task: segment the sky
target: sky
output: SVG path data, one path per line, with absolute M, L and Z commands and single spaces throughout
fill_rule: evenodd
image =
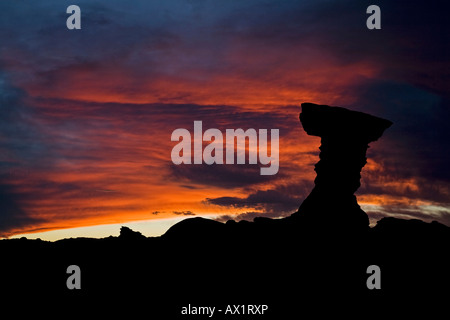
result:
M 305 135 L 298 118 L 301 102 L 336 105 L 386 118 L 394 123 L 377 142 L 371 143 L 357 198 L 373 224 L 383 217 L 416 218 L 450 225 L 450 151 L 449 27 L 443 2 L 435 1 L 296 1 L 252 0 L 247 1 L 191 0 L 78 1 L 44 0 L 37 2 L 6 0 L 0 2 L 0 237 L 26 236 L 52 240 L 75 236 L 104 236 L 117 233 L 120 225 L 134 226 L 148 236 L 162 234 L 167 227 L 184 218 L 202 216 L 224 221 L 228 219 L 251 220 L 256 216 L 283 217 L 295 212 L 313 187 L 314 165 L 318 160 L 320 138 Z M 276 175 L 261 176 L 260 165 L 174 165 L 171 160 L 171 133 L 179 127 L 192 131 L 195 120 L 202 121 L 204 129 L 280 129 L 279 170 Z M 67 30 L 67 7 L 73 3 L 81 7 L 81 30 Z M 375 3 L 381 8 L 381 30 L 368 30 L 366 8 Z

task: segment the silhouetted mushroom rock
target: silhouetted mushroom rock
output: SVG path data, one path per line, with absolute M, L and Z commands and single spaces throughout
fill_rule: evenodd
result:
M 315 166 L 316 176 L 314 189 L 301 205 L 294 217 L 302 218 L 309 226 L 319 225 L 323 227 L 341 227 L 347 230 L 367 230 L 369 223 L 367 215 L 359 206 L 354 193 L 360 186 L 360 173 L 366 162 L 366 153 L 369 143 L 380 138 L 384 131 L 392 125 L 390 121 L 360 112 L 352 111 L 339 107 L 334 107 L 303 102 L 300 120 L 307 134 L 321 137 L 320 160 Z

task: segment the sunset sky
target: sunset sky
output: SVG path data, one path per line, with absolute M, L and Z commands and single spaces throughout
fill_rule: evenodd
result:
M 314 165 L 318 160 L 320 138 L 305 135 L 298 118 L 301 102 L 336 105 L 390 119 L 394 124 L 368 151 L 368 163 L 362 173 L 362 184 L 357 193 L 358 201 L 373 223 L 385 216 L 434 220 L 450 225 L 450 137 L 449 34 L 448 13 L 435 1 L 349 1 L 199 0 L 67 1 L 57 0 L 27 1 L 3 0 L 0 6 L 0 237 L 25 236 L 53 240 L 66 237 L 117 235 L 121 225 L 128 225 L 148 236 L 160 234 L 176 221 L 193 216 L 206 216 L 223 221 L 230 218 L 252 220 L 254 216 L 282 217 L 294 213 L 313 187 Z M 275 176 L 261 176 L 260 165 L 173 165 L 171 158 L 173 129 L 185 128 L 193 132 L 194 120 L 202 120 L 204 129 L 280 129 L 280 170 Z M 381 7 L 382 30 L 368 30 L 366 9 L 372 3 Z M 76 3 L 81 9 L 81 30 L 68 30 L 66 7 Z

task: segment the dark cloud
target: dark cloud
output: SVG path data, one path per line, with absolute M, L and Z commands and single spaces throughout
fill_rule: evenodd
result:
M 48 160 L 47 155 L 51 153 L 51 149 L 45 142 L 46 137 L 42 132 L 41 127 L 37 125 L 35 121 L 36 114 L 31 107 L 24 102 L 28 96 L 23 90 L 11 85 L 9 77 L 5 73 L 0 70 L 0 150 L 2 150 L 0 157 L 0 168 L 20 166 L 31 167 L 41 164 L 46 161 L 40 162 L 39 159 L 44 158 Z
M 312 183 L 307 181 L 303 181 L 299 183 L 277 186 L 276 188 L 267 190 L 257 190 L 250 194 L 245 198 L 233 197 L 208 198 L 203 202 L 210 205 L 216 205 L 224 207 L 241 209 L 246 208 L 255 210 L 243 214 L 239 214 L 235 219 L 252 219 L 256 216 L 262 216 L 274 218 L 289 215 L 296 211 L 305 197 L 311 192 Z
M 363 176 L 361 186 L 358 190 L 358 194 L 365 195 L 386 195 L 399 198 L 403 197 L 408 199 L 411 201 L 426 201 L 445 206 L 450 205 L 450 190 L 448 184 L 422 179 L 414 180 L 418 183 L 411 185 L 396 184 L 394 183 L 386 184 L 386 181 L 390 182 L 395 181 L 394 176 L 390 176 L 389 173 L 383 170 L 383 176 L 376 176 L 377 171 L 368 172 Z M 404 175 L 402 179 L 406 178 Z
M 360 85 L 358 89 L 359 93 L 358 101 L 353 104 L 351 108 L 379 115 L 394 122 L 393 126 L 386 131 L 384 136 L 369 152 L 369 157 L 382 161 L 385 166 L 385 170 L 390 174 L 405 177 L 416 177 L 439 184 L 443 182 L 448 184 L 450 180 L 450 173 L 446 166 L 450 161 L 450 153 L 446 151 L 450 135 L 447 119 L 450 119 L 450 101 L 435 94 L 408 84 L 395 83 L 387 81 L 369 81 Z
M 0 71 L 0 178 L 3 182 L 0 186 L 0 236 L 8 236 L 8 230 L 15 229 L 19 229 L 26 226 L 44 222 L 44 219 L 29 216 L 23 206 L 23 201 L 27 199 L 24 194 L 19 192 L 13 184 L 8 184 L 6 181 L 23 178 L 27 178 L 32 170 L 48 167 L 52 165 L 49 156 L 53 153 L 50 147 L 46 142 L 47 136 L 41 132 L 41 127 L 37 125 L 34 118 L 35 114 L 31 107 L 24 102 L 27 97 L 26 93 L 18 88 L 11 85 L 8 76 L 4 73 Z
M 198 189 L 198 187 L 191 185 L 179 185 L 184 188 L 193 190 Z
M 345 74 L 345 65 L 360 61 L 369 61 L 379 66 L 381 73 L 380 77 L 386 79 L 409 83 L 433 92 L 448 95 L 450 91 L 446 84 L 447 70 L 448 35 L 450 31 L 446 12 L 442 8 L 442 1 L 410 1 L 407 5 L 400 1 L 379 0 L 375 3 L 381 8 L 382 30 L 369 31 L 366 27 L 366 8 L 374 2 L 370 1 L 343 0 L 319 2 L 306 8 L 293 9 L 285 21 L 279 21 L 286 26 L 284 30 L 290 30 L 295 35 L 304 35 L 308 41 L 318 46 L 323 50 L 330 52 L 343 63 L 343 70 Z M 292 25 L 295 16 L 302 17 L 296 28 L 286 28 Z
M 224 133 L 226 129 L 236 129 L 241 128 L 245 130 L 249 128 L 262 129 L 280 129 L 280 137 L 286 136 L 294 130 L 300 130 L 298 115 L 300 111 L 300 106 L 273 106 L 260 110 L 250 111 L 237 106 L 227 105 L 172 104 L 158 103 L 139 104 L 127 103 L 107 103 L 87 102 L 59 99 L 42 99 L 36 99 L 39 104 L 39 109 L 44 113 L 50 113 L 54 116 L 73 116 L 75 112 L 78 119 L 70 119 L 75 122 L 93 121 L 96 126 L 103 124 L 95 121 L 102 120 L 106 130 L 111 127 L 106 127 L 108 118 L 122 120 L 121 124 L 130 126 L 136 130 L 135 122 L 144 120 L 149 122 L 147 128 L 155 126 L 162 126 L 168 134 L 169 140 L 171 132 L 178 128 L 185 128 L 193 133 L 194 127 L 194 121 L 202 121 L 202 129 L 217 128 Z M 54 109 L 60 105 L 70 106 L 71 111 L 64 108 Z M 67 126 L 69 120 L 64 119 Z M 76 125 L 74 129 L 78 129 Z
M 200 165 L 187 165 L 185 164 L 175 165 L 171 163 L 169 166 L 170 170 L 170 175 L 168 179 L 202 185 L 213 186 L 227 188 L 233 188 L 244 187 L 268 182 L 279 178 L 284 174 L 280 171 L 275 175 L 260 175 L 260 169 L 261 165 L 259 164 L 252 165 L 248 164 L 238 165 L 220 165 L 216 164 L 208 165 L 204 164 Z
M 22 228 L 46 222 L 44 221 L 46 220 L 39 218 L 29 216 L 26 211 L 22 209 L 21 205 L 22 200 L 21 196 L 13 191 L 11 186 L 0 184 L 0 237 L 7 237 L 12 233 L 8 232 L 12 229 L 13 230 L 19 230 Z
M 191 211 L 173 211 L 173 214 L 178 215 L 193 216 L 196 214 Z
M 248 212 L 241 213 L 234 215 L 221 215 L 215 218 L 214 220 L 221 222 L 226 222 L 230 220 L 239 221 L 243 220 L 248 221 L 253 221 L 253 219 L 257 217 L 276 218 L 287 216 L 288 214 L 284 213 L 268 212 L 260 212 L 250 211 Z
M 439 1 L 411 1 L 406 5 L 400 1 L 377 0 L 382 12 L 382 30 L 370 31 L 366 28 L 366 8 L 373 3 L 367 0 L 319 1 L 265 1 L 251 0 L 243 2 L 231 1 L 219 5 L 213 1 L 180 1 L 172 0 L 160 2 L 134 0 L 132 5 L 124 5 L 124 1 L 78 1 L 83 13 L 83 28 L 74 33 L 65 29 L 66 9 L 71 3 L 67 1 L 50 0 L 40 3 L 34 3 L 32 8 L 27 4 L 18 2 L 13 5 L 0 3 L 1 12 L 5 13 L 1 23 L 1 37 L 7 47 L 20 50 L 25 59 L 13 59 L 28 71 L 41 75 L 32 80 L 50 84 L 66 80 L 55 71 L 89 66 L 98 71 L 113 68 L 120 62 L 138 79 L 178 74 L 184 75 L 193 70 L 195 75 L 193 80 L 205 80 L 237 69 L 245 75 L 264 77 L 269 68 L 281 62 L 277 59 L 265 58 L 264 63 L 248 65 L 248 60 L 241 62 L 228 58 L 234 44 L 239 43 L 244 48 L 256 48 L 264 52 L 276 47 L 279 52 L 296 55 L 298 60 L 309 60 L 303 49 L 314 47 L 339 59 L 344 73 L 346 65 L 359 61 L 369 61 L 381 66 L 384 78 L 394 78 L 400 81 L 412 81 L 416 84 L 440 92 L 447 92 L 445 62 L 448 45 L 447 37 L 449 29 L 446 12 Z M 131 83 L 121 88 L 130 92 L 134 89 Z M 47 54 L 48 48 L 52 48 L 52 55 Z

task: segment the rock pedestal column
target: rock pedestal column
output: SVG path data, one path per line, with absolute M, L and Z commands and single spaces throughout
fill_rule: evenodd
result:
M 366 153 L 369 143 L 380 138 L 384 131 L 393 124 L 390 121 L 363 113 L 349 110 L 344 108 L 308 103 L 303 103 L 300 119 L 306 134 L 321 137 L 320 160 L 314 167 L 317 175 L 314 188 L 308 197 L 304 200 L 295 216 L 306 220 L 309 225 L 338 229 L 357 230 L 368 229 L 369 222 L 367 214 L 360 208 L 354 195 L 355 191 L 360 187 L 361 170 L 366 163 Z

